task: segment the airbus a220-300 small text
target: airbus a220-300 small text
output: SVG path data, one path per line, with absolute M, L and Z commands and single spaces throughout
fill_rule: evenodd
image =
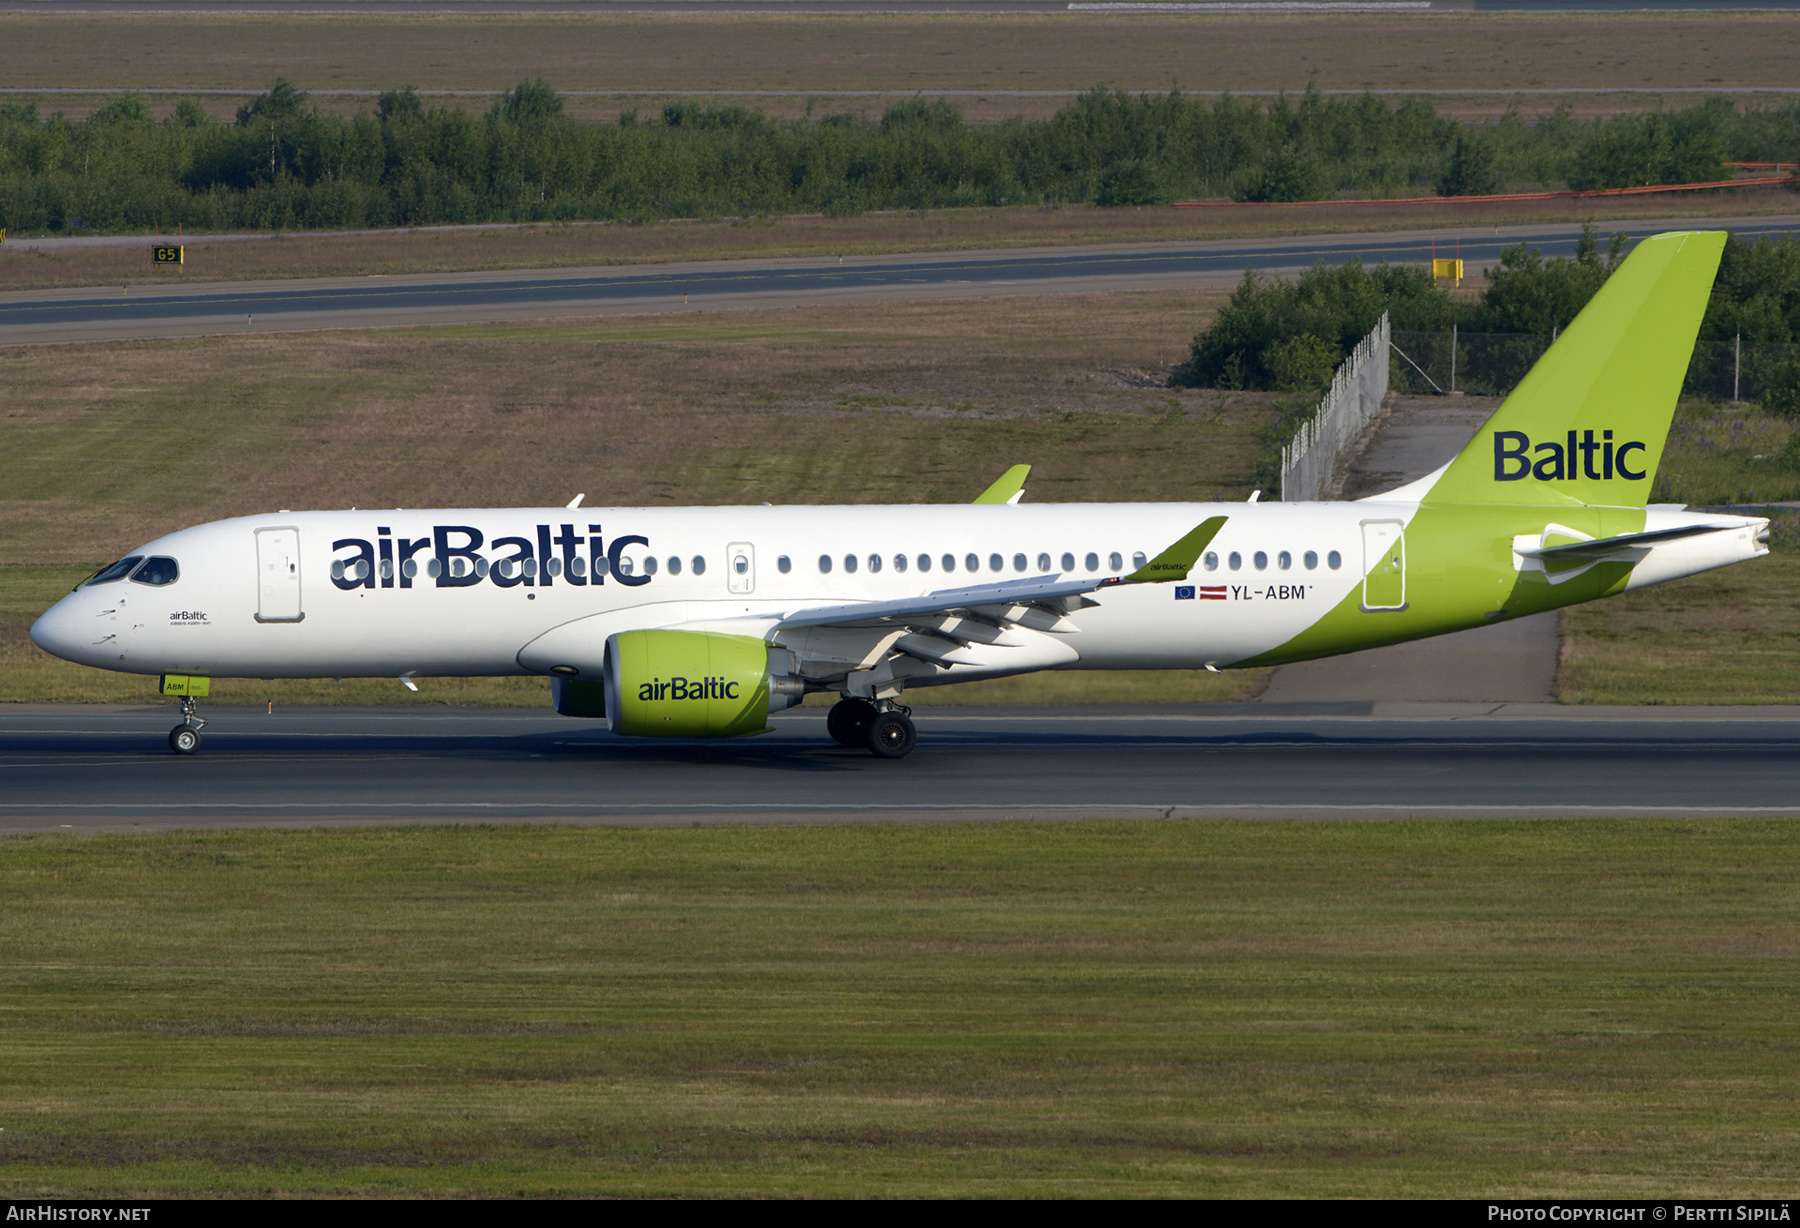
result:
M 902 697 L 911 689 L 1057 669 L 1230 669 L 1306 660 L 1462 630 L 1657 584 L 1766 554 L 1767 520 L 1647 503 L 1725 236 L 1704 232 L 1664 234 L 1642 242 L 1458 457 L 1433 474 L 1388 493 L 1347 503 L 1022 504 L 1023 465 L 970 505 L 335 511 L 252 516 L 201 525 L 148 542 L 80 585 L 35 623 L 32 640 L 51 654 L 97 668 L 163 676 L 163 692 L 182 696 L 183 721 L 169 736 L 176 752 L 196 751 L 203 723 L 195 705 L 211 678 L 548 675 L 558 712 L 604 720 L 614 734 L 709 739 L 765 732 L 769 715 L 817 691 L 840 694 L 827 725 L 837 741 L 895 759 L 912 751 L 916 734 Z

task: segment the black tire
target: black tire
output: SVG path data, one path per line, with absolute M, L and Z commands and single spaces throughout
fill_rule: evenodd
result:
M 852 748 L 866 748 L 868 729 L 878 713 L 873 704 L 861 699 L 844 698 L 828 712 L 827 727 L 830 736 L 841 745 Z
M 883 759 L 900 759 L 910 754 L 916 744 L 917 735 L 915 726 L 907 716 L 895 711 L 878 713 L 867 730 L 867 745 L 872 754 Z
M 201 739 L 199 731 L 183 723 L 173 728 L 169 735 L 169 744 L 172 751 L 179 755 L 193 755 L 200 749 Z

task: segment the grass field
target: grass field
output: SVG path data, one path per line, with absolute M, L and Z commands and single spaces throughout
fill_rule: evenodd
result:
M 1790 1192 L 1800 1150 L 1794 998 L 1800 834 L 1791 822 L 1585 822 L 1274 824 L 1097 822 L 1046 826 L 621 830 L 414 828 L 4 838 L 0 875 L 7 902 L 0 956 L 0 1187 L 8 1196 L 247 1194 L 1032 1195 L 1781 1197 Z
M 788 115 L 815 109 L 879 113 L 893 98 L 955 90 L 971 119 L 1047 114 L 1067 98 L 1010 96 L 1005 91 L 1070 91 L 1102 84 L 1131 91 L 1226 90 L 1495 90 L 1489 97 L 1444 96 L 1433 100 L 1452 114 L 1498 116 L 1512 90 L 1618 89 L 1619 95 L 1537 95 L 1523 99 L 1527 113 L 1569 102 L 1582 114 L 1643 107 L 1666 88 L 1783 86 L 1800 51 L 1800 19 L 1791 14 L 1669 15 L 1458 14 L 1277 16 L 1132 14 L 819 16 L 718 14 L 353 15 L 145 14 L 0 15 L 0 78 L 12 89 L 243 89 L 243 94 L 206 102 L 221 117 L 282 74 L 304 89 L 362 91 L 320 103 L 351 111 L 372 105 L 374 91 L 410 84 L 422 89 L 501 91 L 540 75 L 561 90 L 599 93 L 569 100 L 574 114 L 602 118 L 702 91 L 763 91 L 773 96 L 740 98 Z M 36 99 L 43 107 L 83 114 L 103 97 L 46 94 Z M 890 91 L 878 98 L 821 98 L 832 90 Z M 486 98 L 467 98 L 461 105 L 484 110 Z
M 1766 558 L 1564 611 L 1561 617 L 1563 643 L 1557 683 L 1558 696 L 1565 703 L 1640 704 L 1793 703 L 1800 699 L 1800 521 L 1790 509 L 1776 513 L 1771 552 Z M 1755 408 L 1688 403 L 1679 409 L 1658 474 L 1656 499 L 1695 505 L 1741 505 L 1800 498 L 1800 474 L 1786 468 L 1779 457 L 1797 424 Z
M 523 268 L 596 266 L 755 257 L 840 256 L 1136 242 L 1177 242 L 1425 229 L 1450 234 L 1461 228 L 1593 221 L 1602 228 L 1630 221 L 1786 216 L 1800 211 L 1800 195 L 1776 188 L 1595 200 L 1550 200 L 1464 204 L 1335 204 L 1301 209 L 1246 206 L 1199 210 L 1153 207 L 964 209 L 866 214 L 848 219 L 808 216 L 632 224 L 586 224 L 381 232 L 377 234 L 288 233 L 258 239 L 209 242 L 187 236 L 185 266 L 154 266 L 148 259 L 149 236 L 141 246 L 31 250 L 17 237 L 0 247 L 0 286 L 13 291 L 79 286 L 132 286 L 270 278 L 353 276 Z

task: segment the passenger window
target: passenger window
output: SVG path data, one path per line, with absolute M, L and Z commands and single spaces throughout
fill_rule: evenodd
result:
M 586 565 L 585 560 L 578 556 L 569 560 L 567 564 L 567 571 L 570 577 L 579 578 L 584 577 L 586 572 Z M 644 567 L 646 574 L 654 574 L 656 567 L 655 558 L 645 558 Z M 454 564 L 460 569 L 460 559 Z M 458 569 L 455 574 L 461 574 Z
M 116 562 L 101 570 L 86 582 L 89 586 L 112 582 L 120 579 L 127 575 L 143 560 L 143 556 L 130 556 Z
M 499 561 L 495 566 L 495 570 L 502 579 L 512 579 L 515 569 L 514 559 L 508 558 Z M 383 578 L 387 576 L 387 564 L 384 560 L 383 567 Z
M 442 574 L 442 568 L 441 561 L 434 557 L 427 562 L 426 570 L 427 576 L 434 579 L 439 578 Z M 555 560 L 552 560 L 552 566 L 555 566 Z
M 779 572 L 784 575 L 790 573 L 792 565 L 789 556 L 782 555 L 777 558 L 777 567 Z M 701 570 L 700 561 L 697 557 L 695 560 L 695 574 L 700 574 Z
M 474 566 L 474 571 L 479 578 L 486 578 L 489 572 L 490 566 L 488 560 L 483 557 L 477 557 Z M 366 560 L 358 560 L 355 565 L 356 577 L 359 580 L 367 579 L 369 575 L 369 568 Z
M 965 569 L 970 572 L 979 572 L 979 559 L 977 555 L 970 553 L 965 556 L 964 563 Z
M 908 568 L 908 558 L 903 554 L 897 554 L 893 560 L 894 569 L 898 572 L 904 573 Z
M 734 572 L 739 575 L 747 575 L 749 570 L 749 562 L 745 555 L 740 553 L 735 555 L 732 560 L 732 567 Z
M 1023 572 L 1027 570 L 1028 566 L 1027 556 L 1022 553 L 1016 553 L 1013 557 L 1013 565 L 1015 572 Z
M 871 554 L 868 559 L 868 568 L 871 573 L 879 573 L 882 569 L 883 561 L 881 556 L 877 554 Z
M 668 573 L 672 576 L 680 575 L 682 571 L 682 560 L 678 557 L 672 556 L 667 559 L 666 564 Z
M 997 572 L 1003 569 L 1004 563 L 1004 559 L 1000 554 L 995 553 L 989 555 L 989 567 L 991 571 Z
M 1268 556 L 1266 552 L 1260 550 L 1253 553 L 1253 564 L 1256 570 L 1261 571 L 1267 569 L 1268 563 Z
M 858 568 L 858 558 L 854 555 L 846 555 L 844 559 L 844 568 L 847 573 L 855 573 Z
M 603 577 L 609 574 L 610 566 L 609 560 L 604 555 L 593 560 L 593 576 L 598 577 Z M 675 570 L 679 572 L 679 567 L 675 566 Z M 672 560 L 672 566 L 677 562 Z
M 643 561 L 643 571 L 646 576 L 652 576 L 658 573 L 658 561 L 652 556 L 647 556 Z M 580 575 L 580 571 L 576 569 L 581 565 L 581 559 L 575 559 L 571 565 L 572 574 Z
M 1047 553 L 1040 553 L 1037 558 L 1037 570 L 1041 573 L 1049 573 L 1052 569 L 1052 557 Z
M 1335 550 L 1328 552 L 1327 559 L 1328 567 L 1333 570 L 1337 570 L 1341 568 L 1342 560 L 1340 553 Z
M 632 559 L 621 557 L 617 565 L 617 574 L 624 576 L 631 576 L 634 571 L 634 565 Z M 554 576 L 558 561 L 552 557 L 547 564 L 547 569 Z
M 942 568 L 947 574 L 956 571 L 956 561 L 953 555 L 949 554 L 944 554 L 941 559 Z
M 388 559 L 383 559 L 380 564 L 379 573 L 383 580 L 392 580 L 394 573 L 394 569 L 392 560 Z
M 931 557 L 927 554 L 920 554 L 917 559 L 917 563 L 918 569 L 922 572 L 929 572 L 931 569 Z
M 1109 554 L 1108 559 L 1110 570 L 1116 573 L 1122 571 L 1123 567 L 1123 559 L 1120 553 L 1115 551 Z
M 1099 567 L 1099 556 L 1095 552 L 1090 552 L 1086 554 L 1084 562 L 1086 570 L 1091 573 L 1098 571 Z
M 561 560 L 553 556 L 545 560 L 543 567 L 545 574 L 550 577 L 555 577 L 561 574 L 562 570 Z M 628 560 L 621 560 L 619 567 L 620 574 L 631 574 L 631 568 Z M 428 566 L 428 574 L 434 576 L 438 573 L 433 569 L 436 565 L 435 559 Z
M 1276 557 L 1277 567 L 1282 570 L 1289 570 L 1292 566 L 1292 557 L 1289 551 L 1283 550 L 1278 553 Z
M 1209 551 L 1204 554 L 1202 562 L 1204 570 L 1209 571 L 1217 571 L 1219 564 L 1219 557 L 1217 553 Z
M 833 561 L 829 555 L 820 555 L 818 562 L 818 567 L 821 574 L 828 574 L 832 571 L 833 565 Z
M 1148 558 L 1144 552 L 1139 551 L 1133 553 L 1133 565 L 1135 569 L 1141 569 L 1147 564 Z
M 1075 558 L 1073 554 L 1068 552 L 1064 552 L 1061 558 L 1061 571 L 1068 572 L 1075 570 Z
M 1227 560 L 1229 569 L 1233 571 L 1241 570 L 1242 564 L 1242 557 L 1240 553 L 1234 551 L 1229 554 Z
M 1315 551 L 1309 550 L 1303 554 L 1303 562 L 1306 569 L 1311 570 L 1316 569 L 1318 564 L 1318 556 Z
M 690 561 L 692 573 L 696 576 L 704 575 L 706 570 L 706 564 L 704 556 L 695 555 Z
M 401 571 L 403 576 L 409 580 L 417 577 L 419 569 L 417 561 L 413 559 L 408 559 L 402 564 Z M 527 564 L 528 569 L 527 574 L 533 574 L 535 567 L 534 561 L 528 559 Z

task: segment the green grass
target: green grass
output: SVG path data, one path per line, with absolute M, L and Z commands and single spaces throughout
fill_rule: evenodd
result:
M 1788 704 L 1800 702 L 1800 523 L 1791 512 L 1774 512 L 1771 553 L 1764 558 L 1564 611 L 1561 616 L 1562 652 L 1556 685 L 1564 703 L 1619 704 Z M 1765 413 L 1759 407 L 1687 403 L 1679 409 L 1658 474 L 1656 499 L 1699 506 L 1800 499 L 1800 472 L 1788 469 L 1781 457 L 1796 424 L 1790 419 Z
M 428 828 L 9 837 L 0 842 L 0 1187 L 9 1195 L 343 1194 L 1781 1196 L 1800 1161 L 1796 955 L 1800 830 L 1789 821 L 1329 824 L 1171 823 L 661 830 Z
M 1604 704 L 1800 704 L 1800 549 L 1778 540 L 1768 557 L 1563 611 L 1561 618 L 1563 645 L 1557 685 L 1562 702 Z

